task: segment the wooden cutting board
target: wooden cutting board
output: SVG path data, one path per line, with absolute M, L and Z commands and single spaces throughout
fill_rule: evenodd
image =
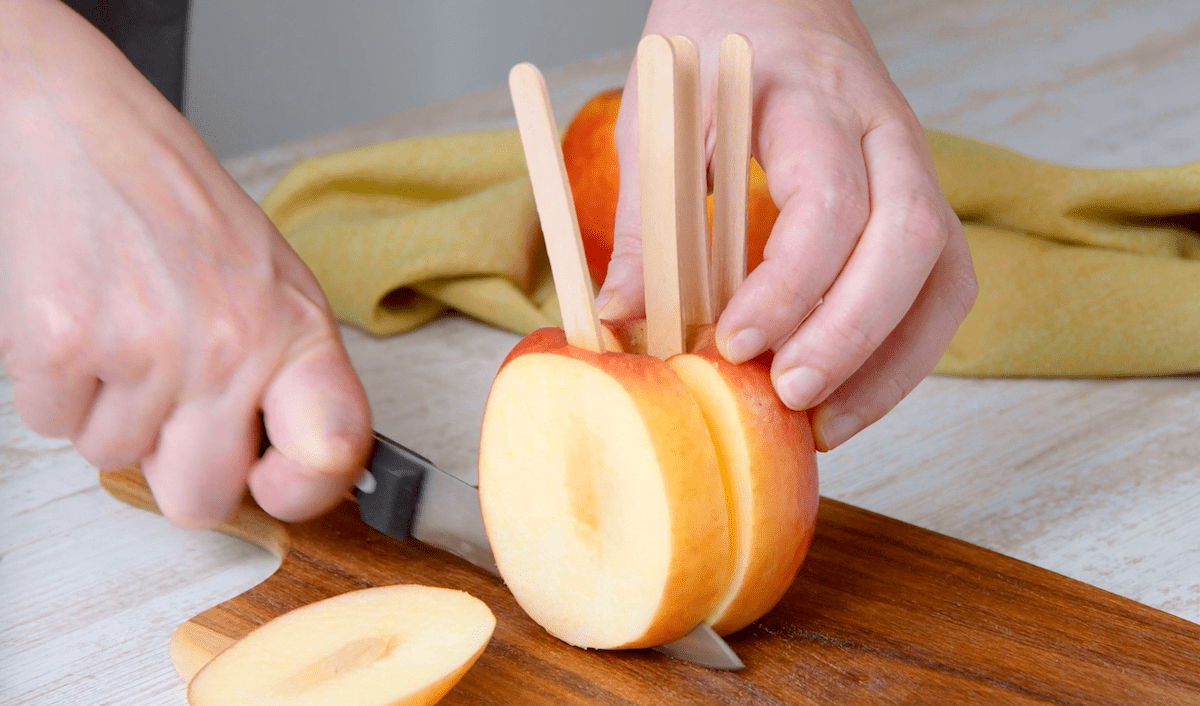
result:
M 262 584 L 189 620 L 173 636 L 170 654 L 186 680 L 219 650 L 264 622 L 294 608 L 353 589 L 396 583 L 418 583 L 463 589 L 486 601 L 498 618 L 495 634 L 483 656 L 442 703 L 566 706 L 576 704 L 1001 704 L 1200 705 L 1200 626 L 1003 555 L 823 497 L 813 543 L 804 567 L 781 603 L 763 619 L 727 639 L 748 667 L 740 672 L 718 672 L 673 660 L 653 651 L 584 651 L 552 638 L 524 614 L 500 580 L 458 558 L 415 541 L 395 541 L 362 524 L 351 501 L 313 522 L 285 526 L 249 504 L 222 530 L 274 551 L 282 560 L 279 570 Z M 153 500 L 138 470 L 101 472 L 101 483 L 114 498 L 153 511 Z

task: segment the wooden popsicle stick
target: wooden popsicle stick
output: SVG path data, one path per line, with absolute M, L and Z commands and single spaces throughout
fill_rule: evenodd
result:
M 637 49 L 639 168 L 647 352 L 662 360 L 685 351 L 685 336 L 681 301 L 676 190 L 677 185 L 675 127 L 676 100 L 675 53 L 670 41 L 662 35 L 649 35 L 642 39 Z
M 709 246 L 705 200 L 707 192 L 707 166 L 702 128 L 702 101 L 699 60 L 696 45 L 686 36 L 673 36 L 670 40 L 675 53 L 676 67 L 676 107 L 675 120 L 677 237 L 680 266 L 681 305 L 685 332 L 691 332 L 694 327 L 714 323 L 715 317 L 710 283 Z
M 752 48 L 747 38 L 739 34 L 730 34 L 720 43 L 715 124 L 716 137 L 713 164 L 714 173 L 711 277 L 715 310 L 718 317 L 746 276 L 747 257 L 746 248 L 748 184 L 752 110 Z
M 543 76 L 533 64 L 523 63 L 512 67 L 509 76 L 509 84 L 520 135 L 548 254 L 567 341 L 571 345 L 595 352 L 605 352 L 604 341 L 595 309 L 593 285 L 587 267 L 576 213 L 558 134 Z

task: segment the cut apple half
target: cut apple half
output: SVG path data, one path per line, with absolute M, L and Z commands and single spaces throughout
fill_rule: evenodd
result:
M 763 357 L 735 365 L 722 358 L 713 345 L 692 354 L 677 355 L 666 361 L 697 399 L 716 449 L 729 501 L 730 528 L 734 543 L 734 570 L 721 602 L 706 620 L 717 634 L 725 635 L 740 630 L 772 609 L 790 586 L 805 557 L 814 531 L 819 497 L 813 439 L 806 413 L 787 409 L 772 388 L 769 359 Z
M 496 619 L 487 605 L 473 596 L 457 590 L 417 585 L 397 585 L 353 591 L 298 608 L 262 625 L 216 656 L 189 684 L 188 701 L 193 706 L 309 706 L 342 704 L 348 706 L 424 706 L 438 702 L 461 678 L 482 653 L 493 633 Z
M 569 346 L 561 329 L 541 329 L 518 343 L 501 367 L 491 389 L 484 414 L 480 440 L 479 485 L 484 522 L 502 576 L 522 608 L 551 634 L 575 646 L 612 649 L 657 646 L 680 638 L 709 616 L 722 598 L 732 570 L 732 552 L 724 488 L 714 448 L 703 416 L 692 394 L 665 362 L 646 355 L 592 352 Z

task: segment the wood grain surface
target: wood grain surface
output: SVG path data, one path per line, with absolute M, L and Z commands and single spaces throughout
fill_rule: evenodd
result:
M 720 672 L 673 660 L 652 651 L 591 651 L 574 648 L 550 636 L 526 616 L 499 579 L 456 557 L 412 540 L 396 541 L 363 525 L 351 501 L 315 521 L 280 528 L 254 508 L 245 508 L 229 530 L 283 556 L 280 569 L 264 583 L 191 619 L 171 644 L 178 668 L 188 676 L 224 644 L 288 610 L 351 590 L 397 583 L 415 583 L 464 589 L 485 601 L 497 616 L 497 629 L 484 655 L 443 704 L 740 704 L 1092 704 L 1108 706 L 1200 703 L 1200 627 L 1101 590 L 966 543 L 824 498 L 811 550 L 797 580 L 772 613 L 727 639 L 748 667 L 741 672 Z M 153 502 L 139 472 L 128 470 L 102 473 L 101 484 L 118 499 L 150 510 Z

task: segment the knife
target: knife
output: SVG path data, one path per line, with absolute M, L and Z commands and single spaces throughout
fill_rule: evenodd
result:
M 449 552 L 497 576 L 499 572 L 484 527 L 477 488 L 437 468 L 430 460 L 375 431 L 375 443 L 367 468 L 355 488 L 360 516 L 366 524 L 388 536 L 401 540 L 412 537 L 422 542 Z M 745 667 L 729 645 L 706 624 L 702 623 L 681 639 L 653 649 L 671 657 L 713 669 L 738 670 Z

